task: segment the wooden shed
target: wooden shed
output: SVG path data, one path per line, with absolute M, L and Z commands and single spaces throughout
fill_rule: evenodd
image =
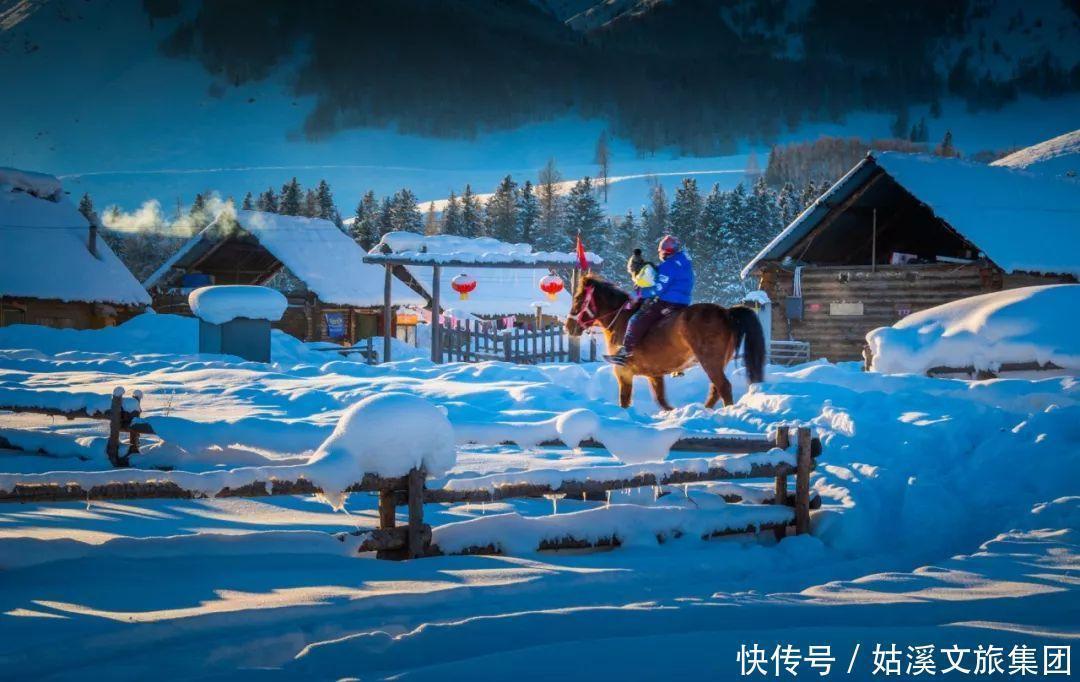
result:
M 60 182 L 54 176 L 0 167 L 0 326 L 15 324 L 34 324 L 60 328 L 93 329 L 113 325 L 141 312 L 151 302 L 147 292 L 97 233 L 97 226 L 89 222 L 66 198 Z
M 380 334 L 383 327 L 384 268 L 363 263 L 364 250 L 330 221 L 244 210 L 224 212 L 188 242 L 145 281 L 158 312 L 190 314 L 186 297 L 191 289 L 210 284 L 268 285 L 274 279 L 288 284 L 283 292 L 289 301 L 286 313 L 274 326 L 304 341 L 330 341 L 349 345 Z M 425 304 L 424 298 L 396 280 L 390 292 L 393 306 Z
M 862 359 L 866 333 L 877 327 L 889 326 L 910 313 L 976 294 L 1029 285 L 1076 281 L 1080 273 L 1080 185 L 1070 180 L 945 158 L 892 153 L 867 156 L 813 203 L 743 268 L 742 277 L 754 276 L 772 304 L 772 339 L 809 342 L 811 358 L 823 357 L 835 362 Z

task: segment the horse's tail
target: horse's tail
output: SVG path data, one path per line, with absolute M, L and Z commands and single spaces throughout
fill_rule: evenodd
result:
M 750 383 L 761 383 L 764 379 L 764 368 L 766 356 L 765 340 L 762 326 L 755 311 L 748 307 L 739 305 L 729 308 L 729 313 L 734 321 L 736 329 L 736 347 L 744 343 L 743 356 L 748 378 Z

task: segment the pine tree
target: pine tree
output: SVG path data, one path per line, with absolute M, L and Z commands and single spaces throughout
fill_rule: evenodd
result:
M 597 187 L 602 191 L 605 204 L 608 200 L 609 171 L 610 167 L 610 154 L 608 136 L 606 129 L 600 135 L 597 141 L 595 150 L 594 161 L 598 166 Z
M 959 157 L 959 153 L 956 149 L 953 142 L 953 137 L 951 130 L 947 130 L 940 144 L 935 149 L 935 154 L 944 157 Z
M 748 211 L 749 223 L 747 227 L 747 250 L 756 253 L 768 243 L 782 228 L 780 224 L 781 220 L 778 208 L 776 195 L 760 176 L 754 184 L 752 193 L 748 202 Z
M 784 227 L 790 224 L 798 215 L 801 211 L 801 207 L 799 199 L 796 195 L 792 182 L 786 182 L 782 187 L 778 195 L 777 201 L 777 205 L 779 213 L 780 221 Z
M 417 233 L 421 233 L 423 229 L 423 218 L 419 208 L 416 195 L 410 189 L 404 188 L 397 192 L 391 200 L 389 225 L 391 230 L 398 231 L 407 231 Z
M 909 113 L 906 107 L 901 107 L 897 113 L 896 117 L 892 122 L 890 128 L 893 138 L 903 138 L 907 136 L 909 128 Z
M 669 216 L 670 230 L 686 244 L 693 243 L 700 227 L 703 207 L 703 201 L 698 189 L 696 179 L 684 178 L 673 200 Z
M 483 208 L 479 200 L 471 189 L 471 185 L 467 184 L 461 197 L 462 209 L 462 235 L 469 237 L 475 237 L 480 236 L 484 233 L 483 214 Z
M 319 207 L 317 193 L 312 189 L 306 189 L 302 210 L 303 217 L 314 218 L 319 217 Z
M 625 262 L 636 248 L 643 248 L 644 237 L 641 225 L 635 218 L 632 210 L 626 213 L 621 219 L 613 222 L 611 245 L 611 252 L 605 259 L 602 270 L 605 277 L 614 282 L 626 280 Z
M 439 233 L 440 228 L 440 224 L 437 217 L 434 206 L 434 202 L 429 202 L 425 217 L 424 228 L 424 235 L 435 235 Z
M 355 219 L 351 226 L 350 235 L 366 250 L 370 250 L 380 239 L 379 220 L 379 206 L 373 191 L 368 191 L 357 205 L 355 215 Z
M 645 234 L 650 246 L 655 246 L 659 240 L 669 229 L 668 203 L 665 190 L 658 181 L 653 184 L 650 194 L 650 201 L 643 214 Z
M 592 181 L 589 177 L 584 177 L 575 184 L 567 197 L 566 216 L 564 225 L 567 241 L 573 244 L 579 234 L 588 248 L 595 252 L 602 253 L 601 243 L 603 239 L 602 231 L 604 216 L 596 196 Z
M 747 293 L 739 274 L 749 255 L 748 241 L 750 236 L 751 210 L 750 203 L 751 199 L 742 183 L 727 195 L 726 210 L 726 223 L 718 246 L 716 262 L 719 277 L 718 298 L 721 303 L 728 305 L 738 302 Z
M 807 184 L 800 195 L 800 201 L 801 209 L 804 210 L 812 204 L 817 199 L 820 194 L 812 179 L 807 182 Z
M 727 218 L 727 194 L 720 189 L 719 184 L 714 184 L 704 201 L 700 229 L 694 254 L 696 277 L 695 290 L 697 298 L 707 301 L 720 301 L 724 278 L 719 266 L 721 246 L 725 238 Z
M 254 203 L 253 196 L 251 192 L 247 192 L 243 199 L 241 209 L 250 211 L 254 209 Z
M 212 221 L 214 216 L 210 214 L 207 205 L 206 199 L 203 194 L 197 192 L 189 210 L 189 215 L 191 222 L 191 226 L 197 231 L 207 226 Z
M 333 196 L 329 185 L 324 179 L 319 182 L 316 192 L 316 199 L 318 210 L 317 217 L 324 219 L 332 220 L 336 210 L 334 203 Z
M 296 177 L 293 177 L 291 181 L 287 183 L 282 187 L 280 199 L 278 203 L 278 212 L 284 215 L 297 216 L 301 215 L 303 210 L 303 193 L 300 185 Z
M 537 226 L 540 215 L 540 205 L 531 181 L 526 180 L 522 186 L 518 201 L 517 213 L 518 217 L 518 233 L 524 243 L 535 244 Z
M 519 242 L 517 209 L 518 199 L 517 184 L 513 181 L 511 176 L 507 175 L 501 182 L 486 203 L 485 212 L 485 234 L 503 241 L 514 243 Z
M 272 187 L 260 194 L 256 205 L 258 210 L 266 212 L 277 213 L 281 210 L 279 200 Z
M 390 197 L 384 197 L 381 202 L 378 213 L 379 227 L 379 232 L 380 238 L 387 233 L 393 230 L 393 204 Z
M 444 234 L 460 236 L 464 235 L 464 221 L 461 202 L 452 190 L 442 216 L 441 232 Z
M 546 250 L 564 250 L 570 246 L 565 240 L 565 233 L 561 227 L 564 200 L 558 193 L 558 186 L 561 181 L 561 176 L 556 167 L 554 159 L 550 159 L 538 174 L 537 193 L 540 210 L 537 236 L 535 240 L 538 246 Z
M 92 199 L 88 193 L 84 193 L 79 202 L 78 207 L 79 212 L 91 223 L 96 223 L 98 218 L 95 212 Z

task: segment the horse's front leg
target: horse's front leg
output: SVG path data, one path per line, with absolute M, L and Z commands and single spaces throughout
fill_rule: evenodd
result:
M 621 367 L 615 370 L 615 375 L 618 382 L 620 407 L 624 408 L 628 408 L 632 405 L 633 373 Z
M 673 409 L 666 399 L 666 392 L 664 376 L 651 376 L 648 377 L 654 398 L 657 403 L 662 410 L 668 411 Z

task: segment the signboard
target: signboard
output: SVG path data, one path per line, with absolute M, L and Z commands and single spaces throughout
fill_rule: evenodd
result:
M 327 333 L 327 338 L 332 339 L 343 339 L 347 336 L 346 329 L 345 314 L 342 312 L 326 312 L 324 315 Z
M 829 313 L 832 316 L 861 316 L 865 313 L 863 304 L 860 300 L 859 302 L 831 302 Z

